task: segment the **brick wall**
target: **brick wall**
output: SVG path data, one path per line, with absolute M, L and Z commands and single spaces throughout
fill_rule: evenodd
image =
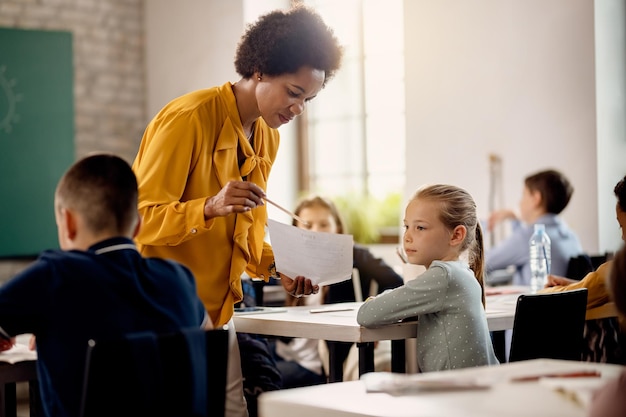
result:
M 130 162 L 134 159 L 143 131 L 147 122 L 145 114 L 145 88 L 143 0 L 0 0 L 0 27 L 46 30 L 59 30 L 70 31 L 73 35 L 74 65 L 75 146 L 77 158 L 94 151 L 106 151 L 116 153 Z M 29 263 L 24 261 L 0 261 L 0 283 L 9 278 Z

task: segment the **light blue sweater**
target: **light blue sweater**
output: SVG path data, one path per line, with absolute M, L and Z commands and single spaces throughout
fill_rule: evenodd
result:
M 459 261 L 434 261 L 428 270 L 399 288 L 387 291 L 363 304 L 358 312 L 357 319 L 358 323 L 366 327 L 376 327 L 418 317 L 417 345 L 418 365 L 422 372 L 498 364 L 493 348 L 482 302 L 482 295 L 480 285 L 466 263 Z

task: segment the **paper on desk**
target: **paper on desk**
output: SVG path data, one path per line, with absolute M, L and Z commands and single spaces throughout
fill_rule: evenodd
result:
M 274 254 L 277 270 L 290 277 L 303 276 L 310 279 L 313 284 L 326 285 L 347 280 L 351 277 L 353 265 L 353 239 L 352 235 L 315 232 L 295 227 L 268 219 L 268 225 L 271 243 Z
M 540 384 L 551 388 L 584 409 L 588 409 L 592 400 L 593 394 L 606 383 L 606 379 L 598 378 L 541 378 L 539 381 Z
M 490 379 L 482 379 L 475 377 L 447 377 L 443 376 L 433 378 L 423 377 L 423 374 L 405 374 L 386 372 L 372 372 L 361 375 L 360 379 L 365 385 L 367 392 L 381 392 L 396 396 L 417 394 L 422 392 L 443 391 L 474 390 L 482 390 L 489 389 L 493 385 L 494 381 Z

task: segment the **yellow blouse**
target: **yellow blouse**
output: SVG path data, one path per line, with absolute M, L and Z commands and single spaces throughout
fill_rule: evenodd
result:
M 609 261 L 599 266 L 597 270 L 589 273 L 581 280 L 577 282 L 568 285 L 545 288 L 540 291 L 542 293 L 546 293 L 566 291 L 583 288 L 588 288 L 587 309 L 589 309 L 597 307 L 610 302 L 608 290 L 606 286 L 606 278 L 609 272 L 612 261 Z
M 244 270 L 252 277 L 268 278 L 268 267 L 273 261 L 272 249 L 264 240 L 267 217 L 266 207 L 262 206 L 245 213 L 204 220 L 204 205 L 207 198 L 216 195 L 229 181 L 246 179 L 267 190 L 267 180 L 278 149 L 279 132 L 269 127 L 260 117 L 256 122 L 253 139 L 254 148 L 245 136 L 230 82 L 218 87 L 196 91 L 173 100 L 160 111 L 146 128 L 133 168 L 139 183 L 139 212 L 144 223 L 135 241 L 144 256 L 174 259 L 190 268 L 196 279 L 198 293 L 215 325 L 223 325 L 233 316 L 234 304 L 242 299 L 241 276 Z M 240 169 L 238 162 L 238 146 L 246 158 Z

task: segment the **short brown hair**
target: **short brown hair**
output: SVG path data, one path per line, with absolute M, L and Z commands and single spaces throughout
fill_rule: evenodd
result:
M 574 191 L 573 187 L 567 178 L 561 172 L 554 170 L 546 170 L 535 173 L 525 178 L 525 186 L 531 191 L 539 192 L 541 196 L 544 209 L 549 213 L 555 214 L 559 214 L 565 209 L 569 202 Z
M 120 157 L 110 154 L 93 154 L 77 161 L 68 169 L 59 182 L 55 196 L 55 204 L 57 211 L 64 207 L 74 209 L 84 217 L 87 227 L 93 232 L 112 231 L 121 234 L 127 234 L 137 221 L 138 194 L 136 177 L 129 164 Z

